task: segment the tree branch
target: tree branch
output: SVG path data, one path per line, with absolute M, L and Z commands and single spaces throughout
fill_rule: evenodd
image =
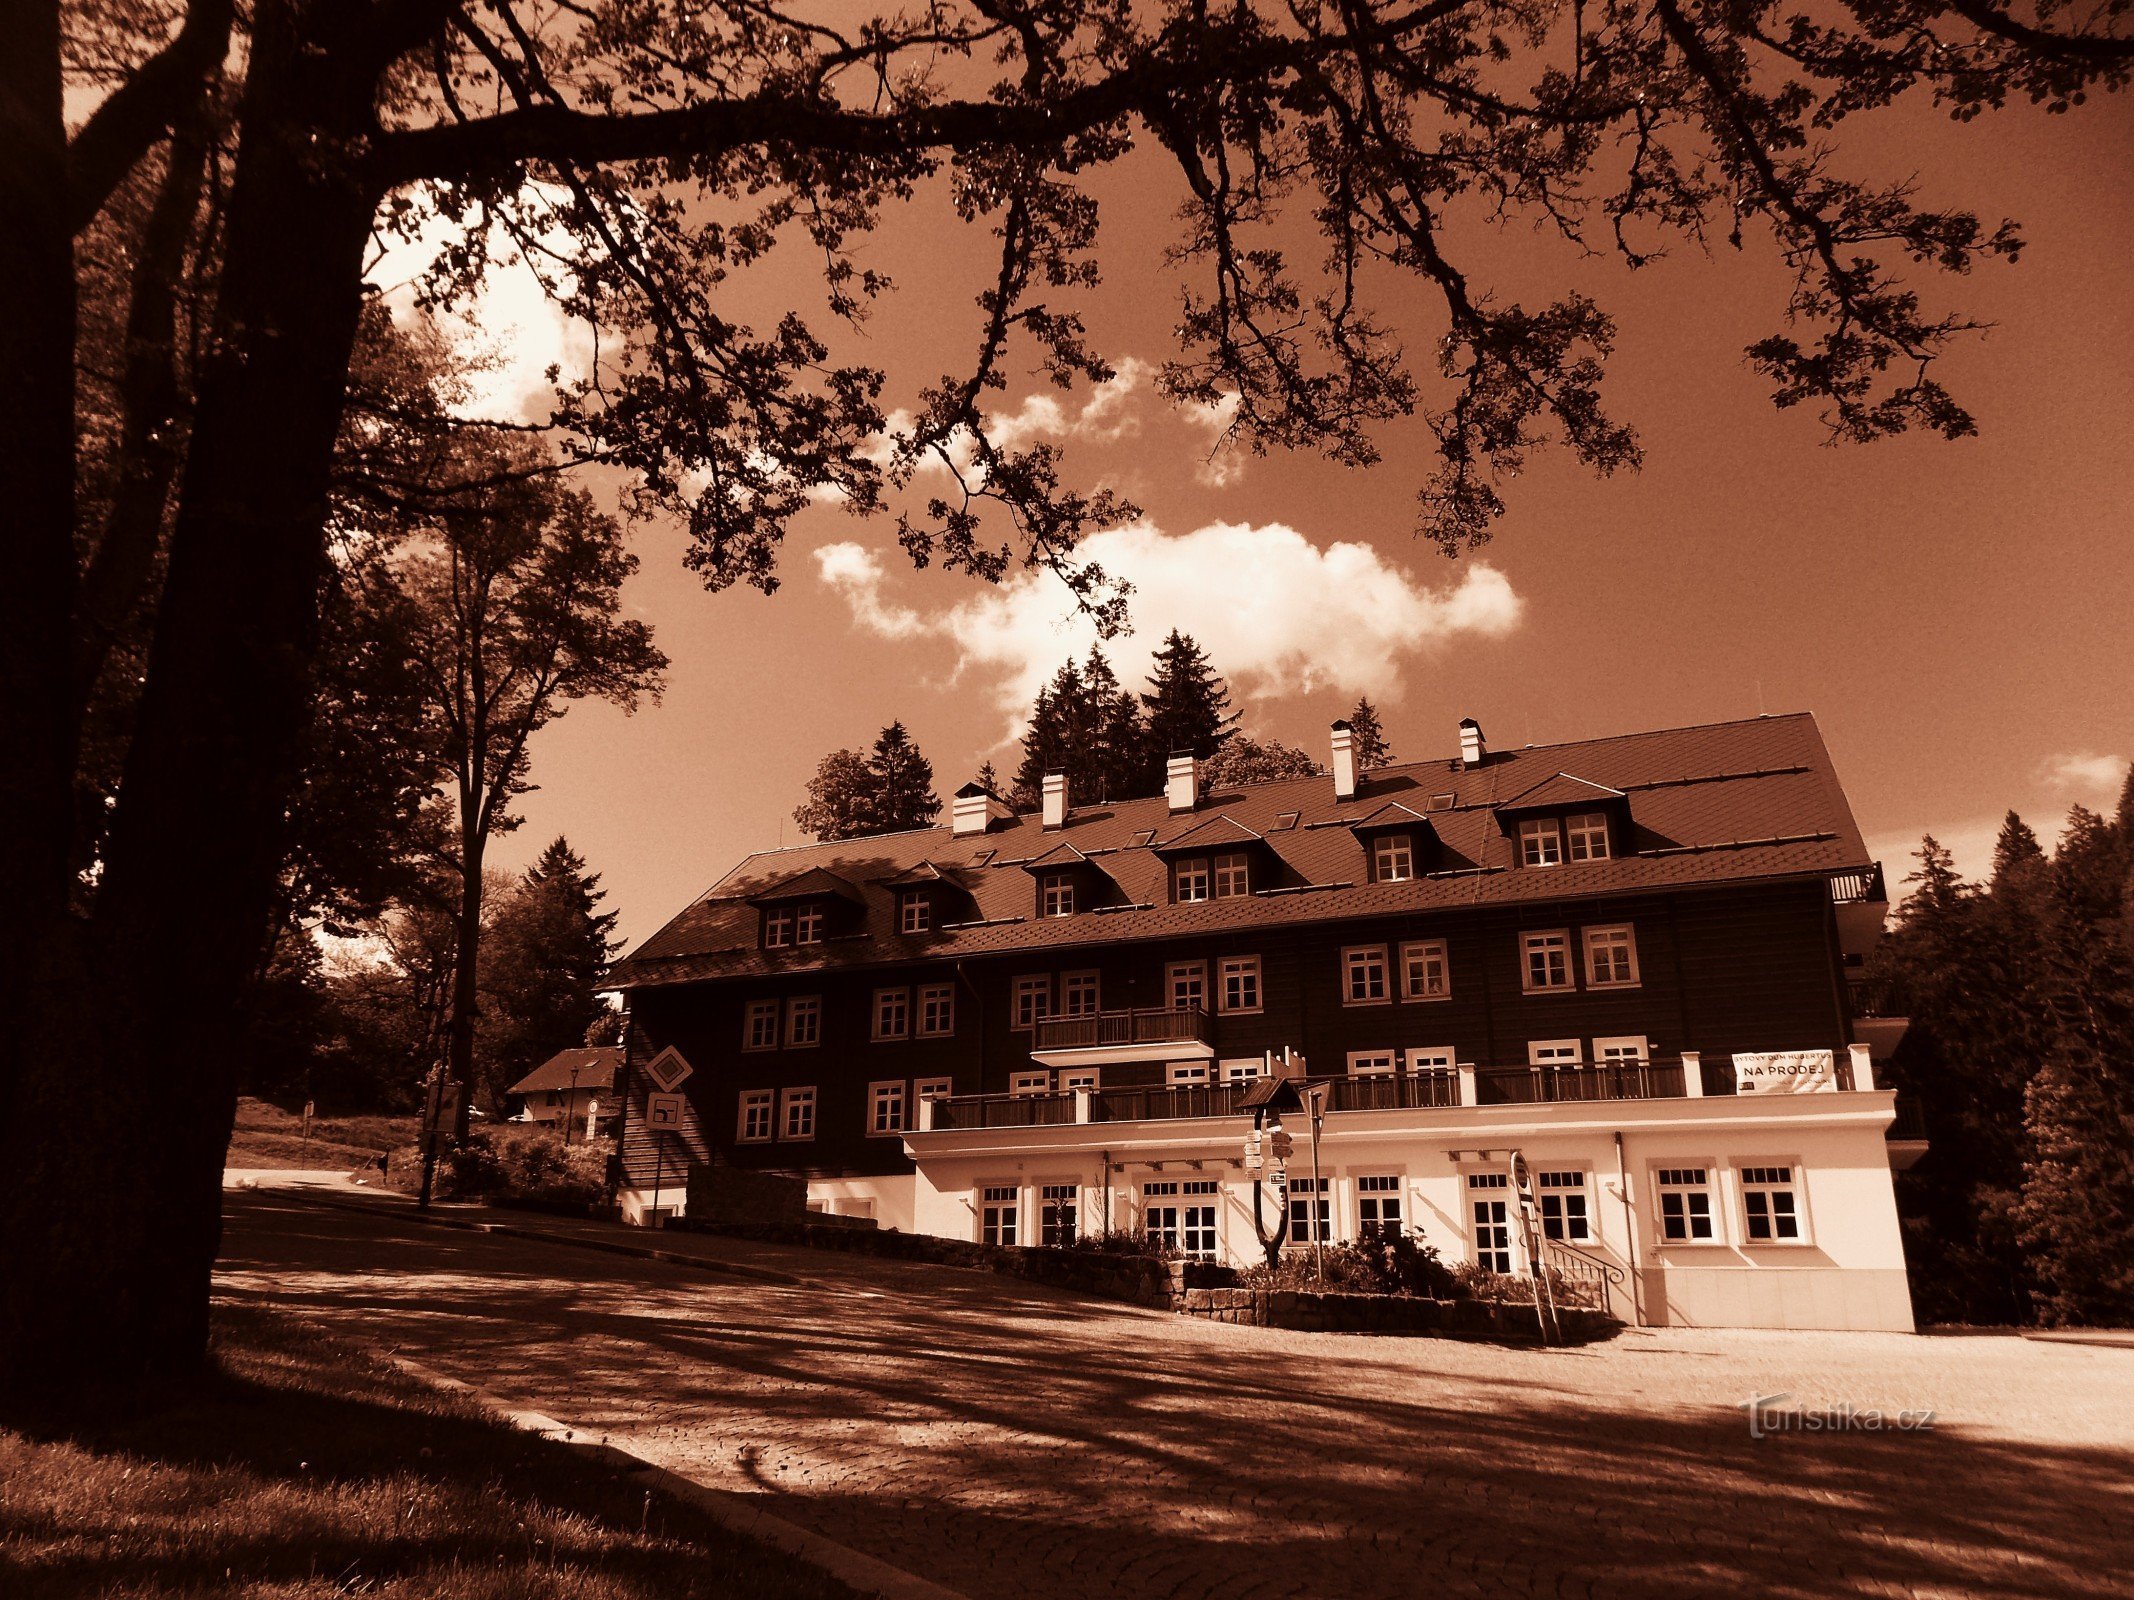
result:
M 126 173 L 195 103 L 209 74 L 220 66 L 227 52 L 234 11 L 234 0 L 189 0 L 186 17 L 176 37 L 101 103 L 68 147 L 69 225 L 77 233 L 94 218 Z

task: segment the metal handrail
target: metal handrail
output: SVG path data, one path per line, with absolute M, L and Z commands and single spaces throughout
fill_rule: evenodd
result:
M 1594 1063 L 1572 1062 L 1476 1068 L 1477 1103 L 1485 1105 L 1682 1097 L 1685 1093 L 1683 1064 L 1635 1060 Z
M 1837 904 L 1887 903 L 1887 895 L 1882 864 L 1878 861 L 1861 868 L 1832 873 L 1828 879 L 1831 898 Z

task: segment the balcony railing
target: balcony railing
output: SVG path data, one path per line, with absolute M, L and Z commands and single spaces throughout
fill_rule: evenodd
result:
M 1850 977 L 1847 986 L 1854 1019 L 1901 1019 L 1908 1015 L 1905 1004 L 1893 985 L 1886 980 Z
M 1451 1071 L 1431 1071 L 1422 1073 L 1315 1080 L 1328 1088 L 1328 1111 L 1429 1109 L 1461 1105 L 1459 1074 Z
M 1074 1016 L 1047 1017 L 1036 1022 L 1032 1050 L 1041 1051 L 1207 1041 L 1208 1023 L 1206 1011 L 1198 1006 L 1104 1011 Z
M 1250 1084 L 1223 1084 L 1098 1090 L 1091 1093 L 1090 1121 L 1110 1122 L 1243 1115 L 1242 1097 Z
M 1611 1061 L 1601 1063 L 1476 1068 L 1476 1104 L 1486 1105 L 1683 1097 L 1685 1088 L 1682 1062 Z
M 1877 862 L 1862 868 L 1832 874 L 1829 880 L 1831 897 L 1834 903 L 1841 905 L 1888 902 L 1882 865 Z
M 1020 1095 L 993 1094 L 939 1098 L 932 1102 L 932 1127 L 935 1131 L 1060 1125 L 1076 1122 L 1075 1098 L 1072 1094 Z

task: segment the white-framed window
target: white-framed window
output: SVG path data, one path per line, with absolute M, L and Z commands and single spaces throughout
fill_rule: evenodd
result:
M 771 1050 L 778 1046 L 781 1003 L 775 999 L 749 1001 L 745 1009 L 742 1048 L 749 1051 Z
M 1075 888 L 1072 874 L 1065 872 L 1049 872 L 1040 877 L 1040 911 L 1042 916 L 1050 918 L 1071 916 L 1075 910 Z
M 1331 1240 L 1331 1179 L 1322 1178 L 1292 1177 L 1288 1183 L 1289 1229 L 1288 1241 L 1292 1246 Z
M 1167 1063 L 1166 1079 L 1169 1086 L 1173 1087 L 1206 1085 L 1210 1078 L 1210 1067 L 1207 1061 L 1184 1061 Z
M 1253 1082 L 1265 1075 L 1266 1063 L 1261 1057 L 1228 1059 L 1219 1063 L 1221 1080 L 1225 1084 Z
M 949 1098 L 954 1094 L 953 1078 L 945 1076 L 917 1079 L 914 1084 L 914 1102 Z
M 1551 867 L 1562 864 L 1563 858 L 1560 826 L 1556 818 L 1527 818 L 1519 823 L 1518 836 L 1521 864 L 1526 867 Z
M 928 932 L 932 926 L 932 896 L 923 889 L 907 889 L 900 892 L 898 902 L 899 932 L 907 935 Z
M 1450 999 L 1449 962 L 1446 940 L 1409 941 L 1400 946 L 1402 998 L 1409 1001 L 1432 1001 Z
M 1174 867 L 1174 900 L 1179 903 L 1186 903 L 1206 901 L 1211 897 L 1212 882 L 1208 857 L 1192 857 L 1179 860 Z
M 773 1135 L 774 1091 L 767 1089 L 741 1091 L 739 1096 L 736 1135 L 737 1142 L 755 1143 L 771 1141 Z
M 1585 927 L 1583 934 L 1586 968 L 1586 983 L 1589 988 L 1622 988 L 1638 986 L 1639 980 L 1635 935 L 1632 925 Z
M 1100 1010 L 1101 976 L 1095 969 L 1063 973 L 1061 983 L 1061 1014 L 1067 1016 L 1093 1015 Z
M 1040 1243 L 1045 1246 L 1059 1248 L 1071 1246 L 1078 1236 L 1078 1187 L 1074 1182 L 1040 1183 L 1038 1193 L 1040 1205 Z
M 1401 832 L 1380 835 L 1374 839 L 1372 847 L 1373 878 L 1380 882 L 1408 881 L 1414 877 L 1414 854 L 1412 834 Z
M 952 1035 L 955 1030 L 955 992 L 953 983 L 921 986 L 918 991 L 918 1032 L 921 1037 L 943 1037 Z
M 1565 828 L 1569 859 L 1573 861 L 1606 860 L 1610 855 L 1608 820 L 1603 812 L 1575 814 L 1566 819 Z
M 1258 955 L 1226 958 L 1220 962 L 1220 1010 L 1227 1014 L 1258 1012 L 1262 1009 L 1261 986 L 1261 960 Z
M 1213 857 L 1213 884 L 1215 899 L 1246 896 L 1250 889 L 1248 856 L 1242 852 L 1225 852 Z
M 1015 979 L 1013 993 L 1012 1029 L 1025 1032 L 1051 1013 L 1052 978 L 1049 974 L 1021 976 Z
M 1523 988 L 1526 993 L 1568 992 L 1574 988 L 1568 930 L 1557 929 L 1522 933 L 1519 937 Z
M 1346 1005 L 1383 1004 L 1390 999 L 1387 966 L 1387 949 L 1382 945 L 1345 948 L 1342 952 L 1343 978 L 1343 1000 Z
M 1454 1047 L 1434 1047 L 1411 1047 L 1406 1051 L 1407 1067 L 1411 1073 L 1449 1072 L 1455 1070 L 1457 1065 Z
M 1174 1246 L 1187 1257 L 1204 1260 L 1213 1260 L 1218 1250 L 1216 1237 L 1218 1184 L 1214 1179 L 1180 1180 L 1177 1186 L 1178 1199 Z
M 907 1124 L 906 1109 L 907 1105 L 906 1085 L 902 1080 L 873 1082 L 869 1086 L 868 1134 L 876 1137 L 902 1134 Z
M 1051 1092 L 1052 1083 L 1050 1070 L 1033 1069 L 1014 1072 L 1010 1076 L 1010 1095 L 1022 1097 L 1046 1095 Z
M 789 1048 L 804 1048 L 818 1046 L 821 1036 L 822 1003 L 821 996 L 794 996 L 788 1000 L 786 1010 L 786 1043 Z
M 826 935 L 826 914 L 822 904 L 810 902 L 797 907 L 794 938 L 797 945 L 810 945 L 823 942 Z
M 1058 1085 L 1060 1093 L 1071 1093 L 1079 1090 L 1096 1091 L 1101 1087 L 1101 1070 L 1096 1067 L 1080 1067 L 1060 1070 Z
M 1795 1179 L 1796 1166 L 1790 1162 L 1739 1166 L 1737 1170 L 1741 1191 L 1744 1242 L 1750 1244 L 1794 1244 L 1806 1242 L 1805 1220 Z
M 763 918 L 763 942 L 766 948 L 778 948 L 789 947 L 794 943 L 795 915 L 794 909 L 788 906 L 766 908 Z
M 1168 963 L 1166 970 L 1166 989 L 1168 1006 L 1174 1010 L 1205 1009 L 1207 1001 L 1206 986 L 1206 965 L 1203 961 Z
M 872 1036 L 875 1041 L 903 1040 L 910 1035 L 910 990 L 898 987 L 874 990 Z
M 1533 1066 L 1579 1066 L 1583 1061 L 1581 1040 L 1573 1039 L 1533 1040 L 1529 1042 L 1529 1063 Z
M 1647 1036 L 1615 1036 L 1611 1037 L 1598 1037 L 1593 1040 L 1593 1061 L 1605 1064 L 1641 1063 L 1650 1059 Z
M 1655 1175 L 1661 1239 L 1669 1243 L 1718 1243 L 1709 1167 L 1699 1164 L 1656 1168 Z
M 1012 1246 L 1019 1243 L 1019 1186 L 1012 1184 L 980 1186 L 980 1240 L 987 1245 Z
M 1588 1177 L 1585 1169 L 1542 1169 L 1534 1174 L 1544 1235 L 1547 1239 L 1572 1244 L 1589 1243 L 1593 1239 Z
M 1372 1077 L 1389 1077 L 1395 1075 L 1396 1055 L 1392 1050 L 1348 1052 L 1346 1069 L 1352 1078 Z
M 780 1091 L 779 1137 L 784 1140 L 812 1140 L 815 1136 L 817 1091 L 814 1086 L 787 1087 Z
M 1403 1230 L 1402 1180 L 1398 1175 L 1384 1174 L 1358 1175 L 1356 1182 L 1359 1236 L 1366 1238 L 1398 1236 Z
M 1509 1174 L 1499 1171 L 1469 1171 L 1465 1176 L 1471 1226 L 1472 1259 L 1479 1268 L 1496 1273 L 1512 1272 Z

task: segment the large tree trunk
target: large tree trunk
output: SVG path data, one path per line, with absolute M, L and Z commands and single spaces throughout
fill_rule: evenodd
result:
M 486 839 L 479 825 L 478 808 L 462 802 L 461 889 L 453 975 L 447 1069 L 450 1080 L 459 1087 L 452 1136 L 456 1142 L 467 1138 L 474 1091 L 474 1042 L 479 1009 L 479 967 L 484 885 L 483 878 Z
M 338 82 L 325 52 L 307 48 L 287 0 L 258 4 L 213 345 L 204 369 L 149 669 L 83 959 L 87 1003 L 70 1009 L 65 1043 L 48 1038 L 26 1059 L 0 1128 L 0 1184 L 6 1187 L 1 1369 L 53 1387 L 85 1380 L 137 1384 L 196 1369 L 204 1360 L 210 1274 L 219 1243 L 220 1176 L 234 1110 L 238 1011 L 269 915 L 279 864 L 281 824 L 308 714 L 329 470 L 358 315 L 370 200 L 353 168 L 352 141 L 368 125 L 368 104 Z M 55 647 L 57 671 L 71 669 L 71 652 Z

